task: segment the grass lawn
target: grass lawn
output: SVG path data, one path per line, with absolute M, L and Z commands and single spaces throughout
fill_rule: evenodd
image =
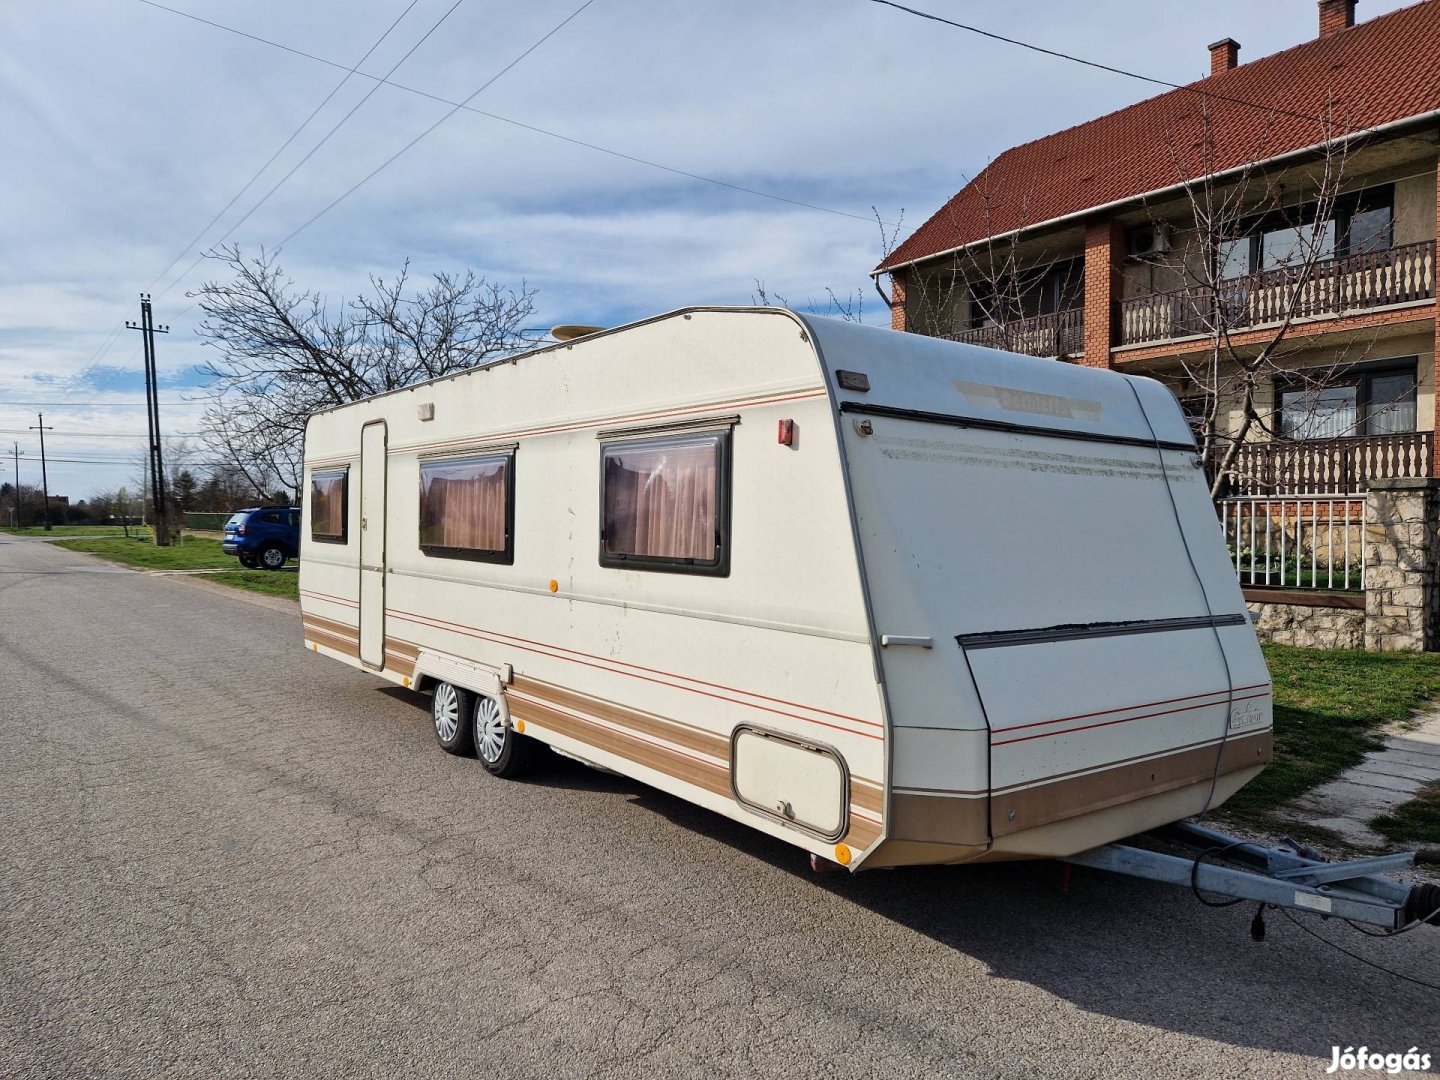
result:
M 225 585 L 266 594 L 298 599 L 298 575 L 293 561 L 280 571 L 248 570 L 240 568 L 237 559 L 222 552 L 219 539 L 186 536 L 182 542 L 166 548 L 155 548 L 151 537 L 141 539 L 117 537 L 66 540 L 60 541 L 69 549 L 98 555 L 116 562 L 145 569 L 181 570 L 222 568 L 233 572 L 204 575 L 205 579 Z
M 1380 746 L 1379 728 L 1409 718 L 1428 699 L 1440 696 L 1440 655 L 1295 649 L 1267 644 L 1263 649 L 1274 680 L 1275 762 L 1224 805 L 1226 815 L 1271 828 L 1288 827 L 1294 823 L 1272 813 L 1281 805 L 1360 762 L 1366 753 Z M 1434 810 L 1440 814 L 1439 795 Z
M 1396 808 L 1393 812 L 1379 816 L 1370 823 L 1372 828 L 1388 839 L 1403 845 L 1431 845 L 1440 850 L 1440 782 L 1422 789 L 1414 799 Z M 1437 851 L 1434 861 L 1440 861 L 1440 851 Z

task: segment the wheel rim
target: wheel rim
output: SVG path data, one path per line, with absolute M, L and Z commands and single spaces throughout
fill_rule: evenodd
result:
M 264 561 L 267 566 L 276 567 L 280 565 L 283 561 L 283 554 L 275 549 L 269 549 L 263 554 Z
M 506 734 L 506 727 L 499 705 L 493 698 L 481 697 L 477 702 L 475 721 L 476 749 L 484 761 L 491 764 L 497 763 L 504 749 Z
M 443 742 L 451 742 L 455 737 L 458 729 L 459 715 L 459 702 L 458 695 L 454 687 L 447 683 L 440 683 L 435 691 L 432 703 L 432 712 L 436 733 Z

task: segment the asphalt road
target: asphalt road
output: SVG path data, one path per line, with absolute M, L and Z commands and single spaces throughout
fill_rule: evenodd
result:
M 1272 914 L 1264 944 L 1249 940 L 1250 907 L 1208 910 L 1183 891 L 1077 870 L 1066 894 L 1058 865 L 1036 864 L 813 877 L 795 850 L 642 786 L 554 758 L 526 782 L 503 782 L 435 747 L 424 700 L 301 649 L 297 609 L 193 582 L 122 571 L 39 543 L 0 537 L 0 1075 L 15 1077 L 523 1076 L 586 1077 L 1323 1076 L 1334 1044 L 1440 1055 L 1440 996 L 1343 957 Z M 1328 924 L 1320 931 L 1382 964 L 1440 983 L 1440 931 L 1377 942 Z

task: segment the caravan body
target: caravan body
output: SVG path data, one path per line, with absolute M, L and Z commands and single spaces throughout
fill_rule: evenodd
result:
M 304 447 L 310 508 L 300 575 L 304 634 L 309 647 L 422 691 L 445 683 L 471 691 L 506 731 L 635 778 L 852 867 L 1067 855 L 1215 807 L 1264 767 L 1271 750 L 1269 679 L 1217 526 L 1190 433 L 1172 394 L 1149 380 L 770 309 L 689 309 L 314 415 Z

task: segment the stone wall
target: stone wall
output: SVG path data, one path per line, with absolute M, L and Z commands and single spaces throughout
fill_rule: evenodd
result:
M 1440 481 L 1432 479 L 1399 479 L 1374 482 L 1366 500 L 1366 597 L 1364 647 L 1370 651 L 1422 651 L 1440 648 L 1440 605 L 1437 601 L 1437 560 L 1437 512 L 1440 508 Z
M 1366 646 L 1366 613 L 1361 609 L 1284 603 L 1261 602 L 1248 604 L 1258 634 L 1263 640 L 1294 647 L 1329 649 L 1360 649 Z

